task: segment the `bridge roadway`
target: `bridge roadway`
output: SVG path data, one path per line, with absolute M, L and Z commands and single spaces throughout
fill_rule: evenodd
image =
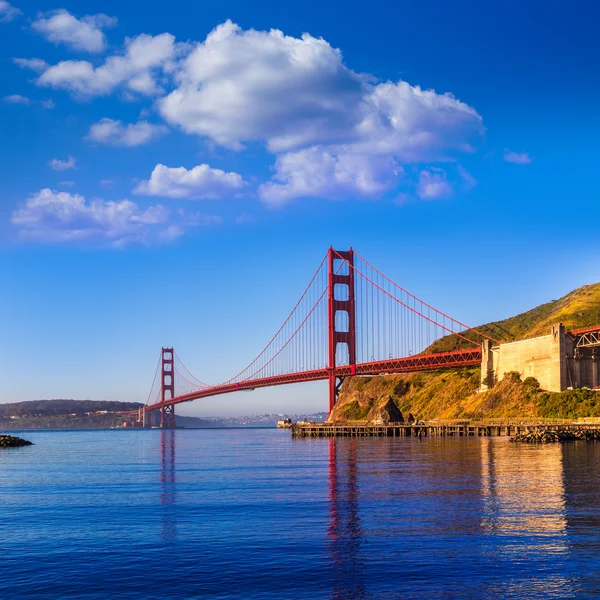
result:
M 418 355 L 409 357 L 364 363 L 351 366 L 336 366 L 335 371 L 336 377 L 344 377 L 356 375 L 367 375 L 396 374 L 460 367 L 481 366 L 482 352 L 481 347 L 440 353 Z M 218 395 L 226 394 L 234 392 L 294 383 L 324 380 L 328 379 L 331 371 L 327 368 L 287 374 L 263 378 L 251 379 L 234 383 L 227 383 L 206 388 L 146 406 L 147 411 L 157 410 L 164 407 Z

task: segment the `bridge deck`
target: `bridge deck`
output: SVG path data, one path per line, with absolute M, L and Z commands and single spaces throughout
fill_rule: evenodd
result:
M 394 359 L 358 364 L 354 366 L 339 366 L 335 368 L 335 376 L 342 377 L 360 375 L 397 374 L 459 367 L 476 366 L 481 365 L 482 353 L 481 348 L 470 349 L 439 353 L 418 355 L 405 358 Z M 148 411 L 160 409 L 164 406 L 174 405 L 203 398 L 235 392 L 273 386 L 312 381 L 327 380 L 329 376 L 328 368 L 309 371 L 286 374 L 279 376 L 253 379 L 209 387 L 147 406 Z

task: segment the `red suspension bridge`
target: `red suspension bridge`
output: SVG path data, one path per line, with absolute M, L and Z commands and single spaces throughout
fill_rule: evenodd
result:
M 145 409 L 145 421 L 158 420 L 154 415 L 160 415 L 160 427 L 175 427 L 175 405 L 185 402 L 243 390 L 326 379 L 329 385 L 329 411 L 333 409 L 342 383 L 347 376 L 400 373 L 479 365 L 482 357 L 481 344 L 484 340 L 499 341 L 472 329 L 431 306 L 392 281 L 353 250 L 339 251 L 330 248 L 302 295 L 283 324 L 254 360 L 232 378 L 217 385 L 209 385 L 198 379 L 186 368 L 173 348 L 163 348 Z M 431 353 L 426 350 L 438 339 L 451 333 L 460 340 L 461 348 L 452 351 Z

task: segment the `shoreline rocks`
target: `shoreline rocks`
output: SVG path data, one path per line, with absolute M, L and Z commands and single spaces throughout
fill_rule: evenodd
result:
M 524 443 L 556 443 L 560 442 L 581 440 L 590 441 L 600 440 L 600 429 L 583 429 L 572 431 L 558 431 L 546 429 L 537 429 L 529 432 L 516 435 L 510 439 L 511 442 Z
M 0 448 L 8 448 L 21 447 L 33 445 L 30 441 L 14 436 L 6 435 L 0 435 Z

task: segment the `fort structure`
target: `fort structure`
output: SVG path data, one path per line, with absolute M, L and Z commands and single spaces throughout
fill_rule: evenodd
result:
M 488 390 L 494 382 L 502 379 L 506 373 L 513 371 L 519 372 L 523 378 L 532 377 L 538 380 L 542 389 L 557 392 L 572 388 L 586 387 L 593 388 L 600 388 L 600 326 L 567 332 L 563 325 L 559 323 L 552 326 L 550 333 L 544 336 L 496 345 L 486 339 L 482 345 L 481 390 Z

